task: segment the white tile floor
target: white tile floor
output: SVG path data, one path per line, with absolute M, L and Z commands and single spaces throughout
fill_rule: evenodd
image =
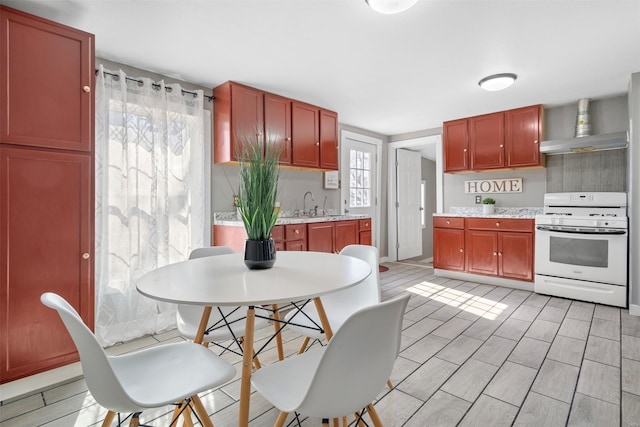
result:
M 393 390 L 384 389 L 379 394 L 376 407 L 386 426 L 591 426 L 640 426 L 640 317 L 629 316 L 628 311 L 606 306 L 538 295 L 529 292 L 432 276 L 432 269 L 419 264 L 388 263 L 389 271 L 380 274 L 384 300 L 406 291 L 413 295 L 405 316 L 402 350 L 391 379 L 395 386 Z M 79 427 L 100 425 L 106 411 L 95 403 L 81 378 L 28 395 L 2 402 L 0 409 L 0 427 L 26 426 Z M 203 401 L 217 427 L 235 426 L 238 412 L 239 376 L 232 381 L 205 395 Z M 250 426 L 272 426 L 278 412 L 257 394 L 252 393 Z M 172 331 L 112 348 L 109 352 L 125 352 L 137 348 L 181 339 Z M 169 407 L 143 413 L 142 421 L 156 426 L 168 425 Z M 292 355 L 302 339 L 288 331 L 284 335 L 286 354 Z M 265 364 L 277 360 L 273 346 L 260 358 Z M 320 425 L 318 419 L 304 419 L 303 426 Z M 225 358 L 236 365 L 240 361 L 238 356 L 227 354 Z M 270 328 L 259 332 L 258 338 L 264 340 Z

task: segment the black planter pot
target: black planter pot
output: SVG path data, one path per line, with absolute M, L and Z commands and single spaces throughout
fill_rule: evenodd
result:
M 250 269 L 266 269 L 270 268 L 274 265 L 276 258 L 275 241 L 271 238 L 267 240 L 246 240 L 244 261 L 246 266 Z

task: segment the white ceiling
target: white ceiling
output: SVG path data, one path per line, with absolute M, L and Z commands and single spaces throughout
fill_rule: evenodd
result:
M 580 98 L 605 98 L 626 93 L 631 73 L 640 71 L 640 0 L 420 0 L 412 9 L 397 15 L 383 15 L 370 10 L 364 0 L 126 0 L 0 0 L 0 2 L 95 34 L 97 56 L 213 88 L 224 81 L 233 80 L 338 111 L 340 122 L 386 135 L 394 135 L 439 127 L 443 121 L 539 103 L 549 107 L 575 102 Z M 515 85 L 502 92 L 484 92 L 476 85 L 483 76 L 509 71 L 519 75 Z

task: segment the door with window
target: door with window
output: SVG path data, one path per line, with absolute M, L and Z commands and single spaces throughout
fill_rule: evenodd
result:
M 370 143 L 353 136 L 342 136 L 341 158 L 341 213 L 348 214 L 359 214 L 371 216 L 374 227 L 377 227 L 377 187 L 378 183 L 377 170 L 377 147 L 375 143 Z M 372 244 L 377 245 L 374 236 Z

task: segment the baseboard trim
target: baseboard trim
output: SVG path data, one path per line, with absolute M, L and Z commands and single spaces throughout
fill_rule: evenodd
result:
M 515 289 L 530 291 L 534 291 L 534 283 L 496 277 L 472 274 L 468 273 L 439 269 L 434 269 L 434 274 L 437 276 L 466 281 L 477 282 L 492 285 L 512 288 Z
M 640 316 L 640 305 L 630 304 L 629 305 L 629 314 L 632 315 L 636 316 Z
M 0 384 L 0 394 L 3 402 L 28 394 L 51 387 L 57 384 L 67 382 L 82 377 L 83 373 L 80 361 L 71 364 L 33 375 L 3 384 Z

